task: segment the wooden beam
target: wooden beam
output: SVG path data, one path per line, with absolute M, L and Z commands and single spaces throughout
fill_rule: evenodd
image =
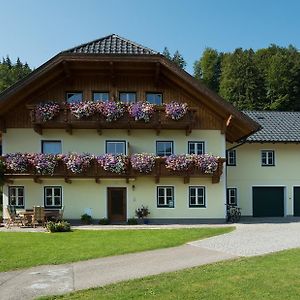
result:
M 0 131 L 4 133 L 6 133 L 6 124 L 5 119 L 1 117 L 0 120 Z
M 158 62 L 156 63 L 155 72 L 155 86 L 158 88 L 160 84 L 160 63 Z
M 34 176 L 33 179 L 34 182 L 40 184 L 43 182 L 38 176 Z
M 71 184 L 72 182 L 72 180 L 70 178 L 66 177 L 64 179 L 66 183 Z
M 114 87 L 116 87 L 116 78 L 114 66 L 114 62 L 110 61 L 109 66 L 110 64 L 110 76 L 113 88 Z
M 66 78 L 70 78 L 71 76 L 71 74 L 68 62 L 64 60 L 62 63 L 64 72 L 66 77 Z

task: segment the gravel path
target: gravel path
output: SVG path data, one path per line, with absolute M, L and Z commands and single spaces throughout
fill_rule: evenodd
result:
M 250 224 L 236 224 L 236 230 L 230 233 L 202 240 L 189 243 L 191 245 L 212 250 L 215 250 L 238 256 L 253 256 L 260 255 L 292 248 L 296 248 L 300 247 L 300 222 L 293 223 L 278 223 L 276 224 L 272 223 Z

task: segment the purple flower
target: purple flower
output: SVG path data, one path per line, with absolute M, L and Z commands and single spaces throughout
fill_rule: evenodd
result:
M 173 101 L 171 102 L 166 104 L 165 106 L 165 110 L 166 116 L 172 119 L 173 120 L 178 120 L 182 118 L 187 112 L 188 107 L 186 103 L 181 103 Z
M 34 112 L 36 119 L 41 122 L 46 122 L 51 120 L 57 116 L 59 114 L 60 110 L 60 105 L 56 102 L 49 102 L 47 103 L 41 103 L 36 106 Z
M 125 107 L 125 105 L 124 104 L 120 102 L 109 101 L 101 104 L 101 112 L 104 117 L 105 117 L 106 121 L 110 122 L 115 121 L 124 115 Z
M 12 153 L 4 155 L 6 169 L 19 173 L 23 173 L 27 171 L 28 171 L 29 163 L 28 158 L 26 153 Z
M 95 114 L 97 110 L 96 103 L 95 103 L 91 101 L 83 101 L 81 102 L 77 102 L 69 104 L 70 110 L 72 115 L 76 117 L 78 119 L 89 117 Z
M 38 174 L 43 175 L 53 175 L 56 167 L 58 163 L 58 158 L 56 155 L 50 154 L 34 153 L 36 154 L 27 154 L 28 159 L 29 163 L 33 166 Z
M 180 155 L 171 155 L 166 158 L 166 168 L 175 171 L 186 171 L 190 169 L 193 163 L 193 160 L 191 155 L 187 154 L 182 154 Z
M 156 158 L 154 154 L 142 153 L 140 154 L 135 154 L 131 155 L 130 162 L 131 160 L 131 165 L 133 169 L 138 171 L 141 173 L 150 173 L 153 169 L 155 165 L 155 158 Z
M 74 153 L 70 153 L 68 154 L 63 156 L 62 158 L 68 170 L 69 170 L 74 173 L 79 174 L 81 173 L 90 167 L 90 165 L 93 158 L 94 160 L 94 156 L 87 153 L 80 154 Z
M 197 168 L 203 173 L 207 174 L 211 174 L 215 172 L 217 170 L 218 166 L 218 161 L 219 157 L 207 154 L 204 154 L 200 155 L 191 155 L 193 156 L 193 160 L 195 164 L 196 168 Z
M 138 101 L 140 102 L 130 104 L 128 108 L 129 115 L 135 119 L 135 121 L 144 120 L 145 122 L 149 122 L 154 112 L 154 105 L 147 102 L 142 101 Z
M 104 170 L 107 171 L 119 174 L 125 173 L 127 168 L 128 162 L 128 157 L 125 155 L 117 154 L 119 155 L 109 154 L 106 154 L 96 157 L 97 161 Z

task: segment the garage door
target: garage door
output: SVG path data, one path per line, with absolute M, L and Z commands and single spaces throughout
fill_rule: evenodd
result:
M 253 217 L 279 217 L 284 216 L 284 187 L 253 187 Z
M 300 216 L 300 187 L 294 187 L 294 216 Z

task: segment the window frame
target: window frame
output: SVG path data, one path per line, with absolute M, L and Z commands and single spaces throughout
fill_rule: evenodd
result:
M 158 105 L 163 105 L 164 101 L 163 103 L 163 93 L 161 92 L 152 92 L 150 91 L 145 93 L 145 98 L 147 102 L 152 103 L 147 100 L 147 96 L 151 94 L 154 94 L 159 95 L 157 94 L 161 95 L 161 103 L 159 104 L 153 103 L 151 104 Z
M 206 208 L 206 187 L 204 186 L 196 186 L 192 185 L 194 186 L 189 186 L 189 195 L 188 193 L 189 208 Z M 191 190 L 193 189 L 197 189 L 195 195 L 196 204 L 191 204 Z M 198 194 L 198 189 L 202 189 L 203 193 L 203 204 L 199 204 L 198 199 L 199 195 Z
M 168 140 L 159 140 L 157 141 L 156 142 L 156 152 L 155 152 L 157 156 L 163 157 L 164 156 L 169 156 L 174 154 L 174 141 Z M 167 155 L 159 155 L 158 152 L 158 143 L 171 143 L 171 154 Z
M 127 104 L 136 103 L 137 101 L 137 92 L 133 91 L 119 91 L 119 98 L 118 98 L 120 102 Z M 124 102 L 121 100 L 121 94 L 135 94 L 135 100 L 131 102 L 128 101 Z
M 109 91 L 92 91 L 92 101 L 95 102 L 106 102 L 110 101 L 110 95 Z M 95 93 L 108 94 L 108 99 L 107 101 L 99 100 L 95 100 L 94 98 L 94 94 L 97 94 Z
M 188 141 L 188 152 L 186 153 L 191 154 L 193 153 L 190 153 L 190 145 L 193 144 L 202 144 L 202 148 L 203 152 L 199 154 L 205 154 L 205 141 Z M 194 154 L 198 154 L 200 153 L 196 153 Z
M 261 150 L 261 166 L 265 167 L 274 166 L 275 166 L 275 151 L 273 150 Z M 265 164 L 263 161 L 263 154 L 265 153 L 267 154 L 265 160 L 266 158 Z M 269 161 L 270 157 L 267 155 L 271 153 L 272 154 L 271 156 L 272 162 L 270 165 Z
M 60 140 L 41 140 L 41 153 L 45 154 L 49 154 L 50 153 L 45 153 L 44 150 L 44 142 L 56 143 L 60 143 L 61 148 L 61 152 L 56 154 L 61 154 L 62 152 L 62 141 Z
M 20 185 L 11 185 L 13 186 L 8 186 L 8 204 L 11 205 L 15 206 L 16 208 L 20 208 L 24 209 L 25 207 L 25 187 Z M 15 198 L 16 196 L 16 203 L 15 205 L 11 203 L 11 192 L 10 194 L 11 189 L 18 189 L 16 190 L 22 189 L 23 191 L 23 205 L 19 205 L 20 201 L 19 203 L 19 192 L 17 192 Z
M 71 103 L 75 103 L 82 102 L 84 98 L 84 94 L 83 91 L 76 90 L 74 91 L 66 91 L 65 94 L 65 102 L 69 104 Z M 75 94 L 77 93 L 81 93 L 82 96 L 81 101 L 72 102 L 68 102 L 68 94 L 72 94 L 71 93 Z
M 125 153 L 123 153 L 121 154 L 127 155 L 127 141 L 125 140 L 105 140 L 105 153 L 108 154 L 115 154 L 117 153 L 113 153 L 107 152 L 108 147 L 108 143 L 123 143 L 124 145 L 124 147 Z
M 226 165 L 229 166 L 236 166 L 237 164 L 237 156 L 236 149 L 230 149 L 232 150 L 227 150 L 226 153 Z M 234 153 L 234 154 L 233 158 L 231 156 L 230 158 L 230 153 Z M 231 159 L 232 159 L 234 160 L 232 162 Z
M 168 186 L 170 185 L 163 186 L 161 185 L 156 187 L 156 192 L 157 208 L 167 208 L 174 209 L 175 207 L 175 187 L 173 186 Z M 166 203 L 168 204 L 162 204 L 164 205 L 159 204 L 159 189 L 164 189 L 164 203 Z M 173 204 L 171 207 L 169 203 L 168 203 L 167 194 L 166 190 L 170 188 L 172 192 L 172 200 Z
M 63 205 L 63 190 L 62 186 L 58 186 L 54 185 L 56 186 L 44 186 L 44 205 L 45 209 L 61 209 Z M 55 187 L 56 188 L 60 189 L 60 205 L 47 205 L 46 197 L 46 189 L 47 189 L 50 188 L 53 190 L 52 199 L 52 204 L 55 204 L 54 191 Z
M 227 187 L 226 192 L 226 204 L 229 205 L 237 206 L 238 201 L 237 188 L 235 187 Z M 234 191 L 234 195 L 233 197 L 235 198 L 235 202 L 234 204 L 230 203 L 230 200 L 229 202 L 231 195 L 229 195 L 230 193 L 230 191 Z

